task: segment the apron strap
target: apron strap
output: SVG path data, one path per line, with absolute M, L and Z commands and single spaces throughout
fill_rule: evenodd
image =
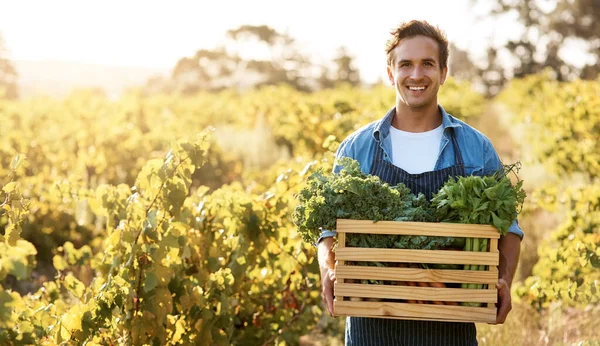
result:
M 454 148 L 455 160 L 455 165 L 460 166 L 464 166 L 464 163 L 461 152 L 459 148 L 458 143 L 456 139 L 455 129 L 453 127 L 451 131 L 452 133 L 451 135 Z

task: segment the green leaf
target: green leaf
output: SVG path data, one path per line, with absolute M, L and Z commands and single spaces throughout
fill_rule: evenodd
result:
M 479 209 L 478 208 L 481 204 L 482 201 L 481 198 L 473 198 L 472 201 L 472 207 L 475 211 Z
M 156 274 L 153 272 L 147 272 L 146 275 L 144 283 L 144 292 L 148 292 L 152 290 L 157 287 L 158 281 Z
M 491 200 L 495 200 L 498 198 L 497 193 L 497 189 L 498 185 L 495 185 L 484 190 L 484 194 Z
M 491 213 L 492 217 L 492 222 L 494 227 L 497 228 L 500 233 L 503 234 L 503 223 L 501 219 L 496 215 L 497 214 L 493 212 Z
M 149 227 L 154 228 L 152 229 L 156 228 L 157 224 L 157 218 L 158 210 L 154 209 L 150 209 L 148 212 L 147 217 Z
M 489 202 L 485 202 L 481 204 L 473 211 L 483 211 L 487 210 L 489 206 Z
M 154 296 L 150 301 L 152 305 L 152 309 L 157 318 L 157 322 L 160 324 L 164 323 L 167 315 L 172 311 L 173 307 L 171 292 L 166 288 L 157 288 Z

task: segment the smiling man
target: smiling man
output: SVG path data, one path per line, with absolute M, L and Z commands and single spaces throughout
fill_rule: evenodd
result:
M 348 136 L 339 147 L 337 157 L 345 156 L 358 160 L 364 172 L 379 176 L 382 180 L 393 185 L 403 182 L 414 194 L 423 193 L 429 200 L 450 177 L 473 175 L 491 175 L 503 166 L 489 139 L 472 127 L 448 114 L 438 102 L 437 96 L 439 88 L 444 84 L 448 71 L 448 42 L 443 32 L 424 21 L 411 21 L 399 25 L 386 45 L 388 77 L 396 92 L 396 104 L 382 119 L 367 125 Z M 475 323 L 463 323 L 383 319 L 348 317 L 346 323 L 345 345 L 477 345 Z M 498 285 L 498 310 L 497 323 L 503 324 L 511 308 L 510 288 L 517 266 L 523 233 L 516 221 L 509 228 L 509 234 L 501 237 L 499 244 L 500 260 Z M 323 231 L 318 243 L 319 261 L 321 272 L 322 296 L 329 312 L 333 313 L 333 292 L 335 255 L 332 250 L 334 231 Z M 340 167 L 336 166 L 333 171 L 339 171 Z

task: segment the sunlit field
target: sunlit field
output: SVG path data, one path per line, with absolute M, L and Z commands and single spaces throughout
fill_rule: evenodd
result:
M 344 345 L 345 317 L 330 317 L 321 297 L 321 281 L 316 247 L 304 239 L 293 219 L 301 192 L 314 172 L 331 172 L 339 144 L 357 129 L 384 116 L 396 103 L 395 89 L 387 80 L 366 82 L 353 52 L 340 45 L 329 63 L 313 62 L 289 34 L 265 25 L 240 25 L 226 32 L 222 47 L 199 49 L 174 61 L 168 75 L 150 76 L 136 85 L 119 84 L 119 93 L 102 86 L 48 87 L 46 94 L 34 93 L 27 70 L 7 53 L 11 42 L 0 39 L 0 345 Z M 472 54 L 454 44 L 450 46 L 450 76 L 439 91 L 438 100 L 447 112 L 488 136 L 504 164 L 520 163 L 520 171 L 511 179 L 522 180 L 527 197 L 517 217 L 524 234 L 517 271 L 511 288 L 512 310 L 503 324 L 476 323 L 479 345 L 600 345 L 600 72 L 598 62 L 600 8 L 595 1 L 557 1 L 543 6 L 532 0 L 515 5 L 497 1 L 494 16 L 514 15 L 511 24 L 524 26 L 522 39 L 479 49 L 486 59 L 472 60 Z M 583 48 L 579 65 L 562 58 L 556 36 Z M 543 49 L 529 43 L 538 40 L 551 48 Z M 516 61 L 502 66 L 507 56 Z

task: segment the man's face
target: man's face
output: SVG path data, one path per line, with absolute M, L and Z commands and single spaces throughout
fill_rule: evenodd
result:
M 437 95 L 439 88 L 445 81 L 447 73 L 447 67 L 440 69 L 439 55 L 439 51 L 438 43 L 431 38 L 424 36 L 416 36 L 409 38 L 403 39 L 392 52 L 392 58 L 391 65 L 387 68 L 390 81 L 395 86 L 397 99 L 406 106 L 412 109 L 422 109 L 433 103 L 437 104 Z

